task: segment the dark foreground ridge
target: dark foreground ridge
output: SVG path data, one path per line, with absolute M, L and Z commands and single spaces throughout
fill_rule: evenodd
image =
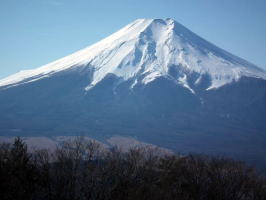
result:
M 65 143 L 54 152 L 50 152 L 45 150 L 39 150 L 29 153 L 26 144 L 18 137 L 13 144 L 0 144 L 0 188 L 1 200 L 12 200 L 16 199 L 23 200 L 81 200 L 85 199 L 98 200 L 124 200 L 129 199 L 140 200 L 144 199 L 161 200 L 173 199 L 190 200 L 266 200 L 266 181 L 257 174 L 255 170 L 248 167 L 243 163 L 229 159 L 196 155 L 183 156 L 163 155 L 159 155 L 156 149 L 146 148 L 136 148 L 126 152 L 122 152 L 117 149 L 106 150 L 98 143 L 94 141 L 87 141 L 81 138 L 76 139 Z

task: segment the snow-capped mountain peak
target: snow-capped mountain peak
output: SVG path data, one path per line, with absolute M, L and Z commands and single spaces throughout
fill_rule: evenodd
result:
M 93 68 L 94 73 L 91 81 L 85 89 L 88 90 L 104 79 L 107 74 L 113 74 L 119 77 L 123 80 L 133 80 L 132 88 L 137 84 L 147 84 L 159 77 L 166 77 L 194 92 L 191 88 L 187 80 L 188 74 L 195 73 L 199 74 L 198 78 L 193 84 L 199 83 L 202 77 L 208 75 L 210 78 L 211 83 L 208 89 L 217 88 L 238 79 L 243 76 L 253 77 L 266 79 L 266 73 L 257 67 L 213 45 L 190 31 L 180 24 L 171 19 L 138 19 L 110 36 L 91 46 L 51 63 L 36 69 L 19 72 L 0 81 L 0 87 L 10 87 L 24 83 L 32 82 L 52 75 L 61 71 L 83 67 L 88 67 Z M 175 67 L 178 71 L 178 75 L 171 75 L 169 72 L 171 67 Z

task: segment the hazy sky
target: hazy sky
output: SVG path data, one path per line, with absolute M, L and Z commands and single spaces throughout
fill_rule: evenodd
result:
M 204 38 L 220 47 L 257 65 L 262 68 L 266 69 L 266 0 L 0 0 L 0 78 L 1 78 L 24 69 L 29 69 L 38 67 L 74 52 L 96 42 L 121 28 L 131 22 L 139 18 L 172 18 Z

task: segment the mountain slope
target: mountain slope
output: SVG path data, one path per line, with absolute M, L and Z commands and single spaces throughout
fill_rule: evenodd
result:
M 194 151 L 215 154 L 228 155 L 255 163 L 266 164 L 265 154 L 266 138 L 266 75 L 265 71 L 217 47 L 196 35 L 184 27 L 171 19 L 163 20 L 142 19 L 136 21 L 98 43 L 78 52 L 37 69 L 20 72 L 0 81 L 0 135 L 12 136 L 17 135 L 27 136 L 86 135 L 99 140 L 105 140 L 114 135 L 130 136 L 142 141 L 165 147 L 175 151 L 188 152 Z
M 22 83 L 35 81 L 52 75 L 61 71 L 86 66 L 93 69 L 93 78 L 86 88 L 88 90 L 102 80 L 106 75 L 110 73 L 122 78 L 122 80 L 134 79 L 133 87 L 139 82 L 146 84 L 161 76 L 166 76 L 179 84 L 191 89 L 187 79 L 188 74 L 195 72 L 200 75 L 193 84 L 200 82 L 203 75 L 209 75 L 211 82 L 208 89 L 219 87 L 234 80 L 238 80 L 242 76 L 266 78 L 266 73 L 262 70 L 251 64 L 216 47 L 193 33 L 178 23 L 171 19 L 163 20 L 157 19 L 153 20 L 147 19 L 139 19 L 103 40 L 89 47 L 71 55 L 34 70 L 23 71 L 0 81 L 0 87 L 17 85 Z M 176 77 L 169 74 L 169 69 L 173 66 L 177 66 L 179 73 Z

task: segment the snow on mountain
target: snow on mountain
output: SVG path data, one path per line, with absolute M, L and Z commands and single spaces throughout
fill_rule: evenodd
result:
M 185 27 L 171 19 L 161 20 L 163 19 L 139 19 L 128 25 L 117 32 L 97 43 L 73 54 L 36 69 L 23 71 L 8 77 L 0 81 L 0 87 L 10 87 L 31 82 L 48 77 L 58 72 L 81 67 L 89 67 L 94 69 L 93 78 L 91 83 L 84 89 L 88 90 L 93 87 L 102 80 L 106 75 L 110 73 L 122 78 L 122 80 L 134 79 L 131 89 L 137 84 L 146 84 L 162 76 L 166 77 L 187 88 L 192 92 L 187 80 L 188 75 L 194 72 L 200 75 L 194 84 L 197 84 L 204 75 L 209 75 L 212 83 L 208 89 L 217 88 L 233 81 L 237 81 L 242 76 L 261 78 L 266 79 L 266 72 L 250 63 L 223 50 L 206 41 L 187 29 Z M 174 66 L 178 67 L 179 74 L 176 78 L 169 74 L 169 69 Z

